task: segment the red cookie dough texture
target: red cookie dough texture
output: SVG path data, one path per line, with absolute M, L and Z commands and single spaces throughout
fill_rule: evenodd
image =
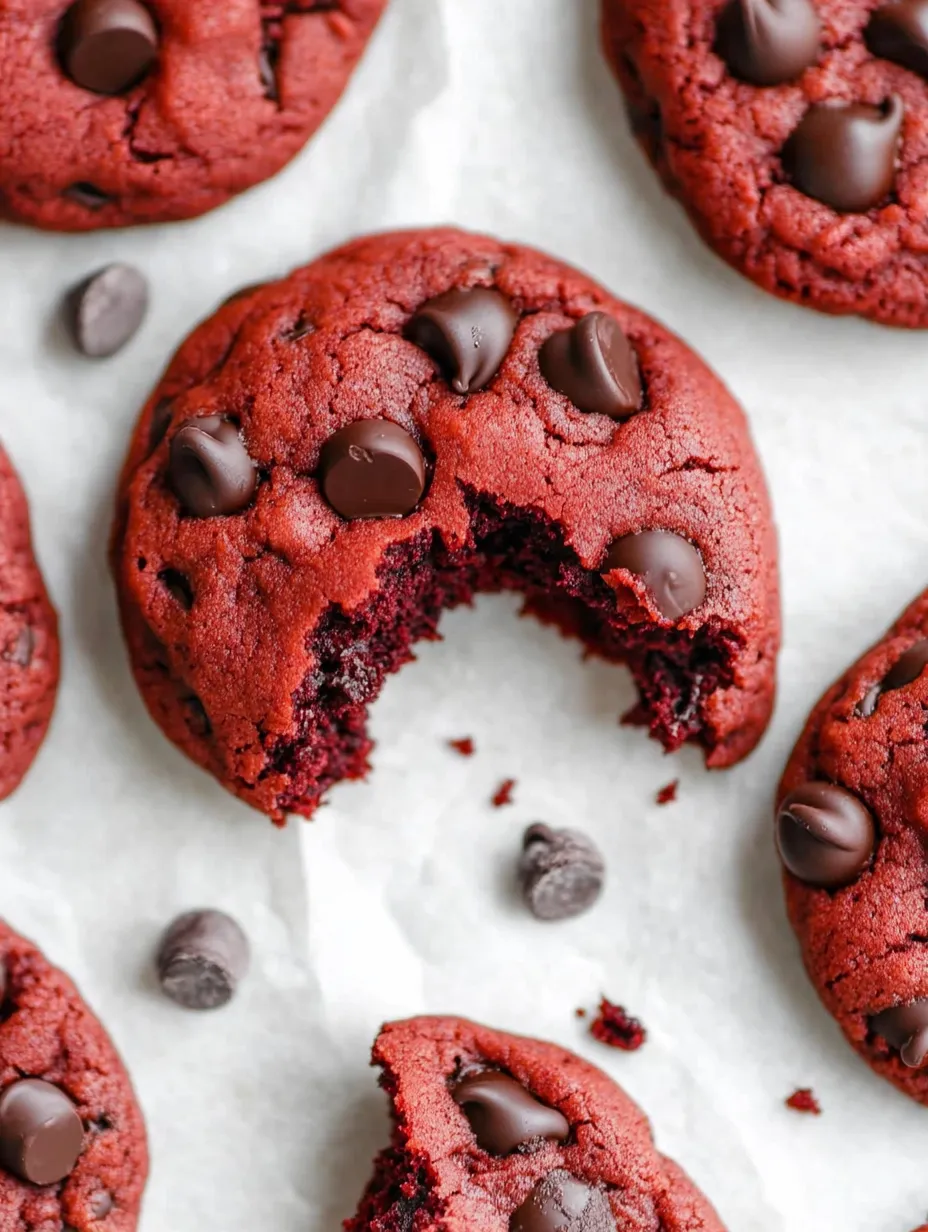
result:
M 898 18 L 911 31 L 921 23 L 910 0 L 892 7 L 888 0 L 813 0 L 812 21 L 820 21 L 820 39 L 773 84 L 757 84 L 729 67 L 718 39 L 720 20 L 733 0 L 603 0 L 603 36 L 606 53 L 624 90 L 632 126 L 668 190 L 681 201 L 710 247 L 766 291 L 827 312 L 862 315 L 890 325 L 928 327 L 928 167 L 925 156 L 928 115 L 928 65 L 924 37 L 884 35 L 880 45 L 867 26 L 876 10 L 913 9 L 913 16 Z M 787 144 L 811 108 L 821 104 L 872 106 L 870 138 L 859 124 L 855 136 L 858 179 L 871 185 L 860 202 L 848 191 L 855 178 L 846 168 L 854 162 L 838 133 L 810 145 L 803 159 Z M 761 58 L 776 69 L 774 50 L 780 38 L 794 60 L 803 46 L 807 6 L 796 0 L 743 0 L 761 32 L 776 30 Z M 921 72 L 881 57 L 872 48 L 919 63 Z M 818 115 L 816 125 L 834 124 L 831 111 Z M 907 50 L 888 51 L 890 41 Z M 847 157 L 844 173 L 834 170 Z
M 713 768 L 730 766 L 752 750 L 770 718 L 779 632 L 776 544 L 765 487 L 742 413 L 716 377 L 679 339 L 584 276 L 537 251 L 447 229 L 368 237 L 349 244 L 279 282 L 235 296 L 185 342 L 142 414 L 120 482 L 111 556 L 133 670 L 150 712 L 173 742 L 236 794 L 280 823 L 289 811 L 311 815 L 332 783 L 364 775 L 368 767 L 367 706 L 420 637 L 434 637 L 441 611 L 484 591 L 521 590 L 528 606 L 609 659 L 629 663 L 642 698 L 633 718 L 671 749 L 696 742 Z M 424 494 L 407 516 L 345 520 L 319 489 L 326 442 L 356 420 L 374 418 L 400 426 L 428 463 Z M 540 347 L 594 309 L 611 315 L 631 341 L 645 390 L 639 412 L 621 419 L 582 411 L 549 385 L 539 368 Z M 499 356 L 483 387 L 459 393 L 429 352 L 405 335 L 420 306 L 455 287 L 494 289 L 496 299 L 456 297 L 440 323 L 457 334 L 469 363 L 468 305 L 477 302 L 482 321 L 473 334 Z M 685 582 L 701 586 L 696 607 L 668 618 L 642 576 L 605 559 L 639 530 L 665 530 L 644 554 L 675 543 Z M 192 484 L 188 444 L 205 465 L 197 472 L 230 515 L 189 517 L 175 488 L 202 502 L 202 485 Z M 412 465 L 394 451 L 378 474 L 406 500 L 419 484 Z M 371 475 L 384 456 L 340 446 L 341 485 L 353 456 L 358 474 Z
M 391 1102 L 394 1122 L 393 1142 L 376 1160 L 374 1176 L 354 1218 L 345 1222 L 346 1232 L 396 1232 L 400 1229 L 495 1232 L 533 1228 L 535 1232 L 555 1232 L 566 1225 L 550 1206 L 547 1216 L 536 1208 L 528 1220 L 532 1192 L 544 1194 L 546 1186 L 569 1190 L 577 1207 L 587 1206 L 569 1226 L 591 1232 L 724 1232 L 717 1214 L 676 1164 L 657 1153 L 646 1116 L 604 1072 L 553 1044 L 513 1036 L 456 1018 L 420 1018 L 386 1025 L 374 1046 L 373 1060 L 382 1070 L 381 1082 Z M 453 1094 L 462 1079 L 485 1072 L 508 1075 L 513 1093 L 498 1090 L 482 1108 L 458 1104 Z M 528 1123 L 541 1135 L 520 1142 L 519 1127 Z
M 0 216 L 52 229 L 74 232 L 199 216 L 279 171 L 302 147 L 336 103 L 384 7 L 385 0 L 269 3 L 253 0 L 145 0 L 157 28 L 157 57 L 140 81 L 111 96 L 78 85 L 65 70 L 59 46 L 69 0 L 0 0 Z
M 0 800 L 8 796 L 17 787 L 30 766 L 46 734 L 55 701 L 59 671 L 58 623 L 33 553 L 26 496 L 9 459 L 0 446 Z
M 73 984 L 33 946 L 0 921 L 0 965 L 6 977 L 0 1026 L 0 1093 L 24 1077 L 41 1079 L 62 1091 L 75 1105 L 83 1127 L 83 1145 L 75 1167 L 65 1179 L 56 1185 L 38 1186 L 24 1181 L 0 1166 L 0 1227 L 5 1232 L 53 1232 L 132 1232 L 137 1226 L 148 1161 L 144 1124 L 126 1071 L 102 1025 L 87 1008 Z

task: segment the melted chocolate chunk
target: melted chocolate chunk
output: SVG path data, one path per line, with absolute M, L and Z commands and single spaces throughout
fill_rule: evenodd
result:
M 495 1155 L 507 1155 L 518 1148 L 539 1140 L 565 1141 L 569 1134 L 569 1124 L 561 1113 L 535 1099 L 525 1087 L 510 1076 L 498 1071 L 486 1071 L 462 1078 L 452 1090 L 453 1099 L 461 1106 L 481 1149 Z

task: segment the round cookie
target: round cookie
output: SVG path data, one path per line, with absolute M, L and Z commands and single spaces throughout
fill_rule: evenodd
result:
M 195 0 L 0 0 L 0 216 L 51 229 L 77 231 L 195 217 L 278 172 L 302 147 L 337 102 L 387 0 L 337 0 L 325 4 Z
M 916 0 L 602 0 L 605 51 L 623 87 L 633 128 L 668 190 L 682 202 L 711 248 L 761 287 L 777 295 L 830 313 L 857 314 L 894 326 L 928 327 L 928 168 L 924 158 L 928 112 L 928 5 Z
M 581 638 L 591 651 L 630 665 L 642 699 L 630 720 L 648 725 L 669 750 L 694 741 L 713 767 L 729 766 L 751 751 L 770 718 L 779 630 L 776 546 L 766 491 L 742 413 L 716 377 L 678 339 L 577 272 L 533 250 L 449 229 L 374 236 L 353 242 L 279 282 L 234 296 L 183 345 L 141 416 L 120 483 L 111 557 L 133 669 L 150 712 L 172 740 L 236 794 L 280 822 L 289 810 L 311 815 L 329 785 L 367 770 L 366 710 L 388 673 L 410 659 L 413 641 L 434 635 L 441 611 L 483 591 L 516 588 L 534 611 Z
M 26 496 L 7 455 L 0 446 L 0 800 L 12 793 L 28 770 L 46 734 L 55 701 L 59 671 L 58 623 L 33 553 Z
M 928 593 L 919 598 L 880 642 L 855 663 L 817 704 L 790 758 L 779 789 L 776 828 L 789 916 L 800 942 L 806 968 L 823 1001 L 851 1043 L 873 1069 L 918 1101 L 928 1104 L 928 968 L 924 959 L 928 930 L 925 885 L 928 875 L 928 763 L 924 738 L 928 696 Z
M 381 1083 L 390 1098 L 394 1124 L 393 1143 L 376 1159 L 374 1174 L 355 1217 L 345 1222 L 346 1232 L 414 1227 L 419 1231 L 475 1229 L 484 1232 L 624 1232 L 724 1232 L 719 1216 L 678 1166 L 657 1152 L 646 1116 L 604 1072 L 556 1045 L 510 1035 L 455 1018 L 419 1018 L 385 1025 L 375 1044 L 372 1061 L 382 1069 Z
M 0 1020 L 0 1224 L 5 1232 L 30 1232 L 34 1229 L 65 1229 L 69 1232 L 134 1232 L 149 1164 L 144 1124 L 127 1073 L 103 1027 L 88 1009 L 73 984 L 33 946 L 0 921 L 0 971 L 3 975 Z

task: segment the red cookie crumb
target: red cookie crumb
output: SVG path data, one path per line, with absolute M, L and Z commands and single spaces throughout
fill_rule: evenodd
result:
M 473 756 L 475 752 L 475 745 L 473 739 L 469 737 L 458 739 L 453 739 L 448 741 L 449 746 L 462 756 L 467 757 Z
M 584 1008 L 580 1007 L 575 1010 L 575 1016 L 579 1019 L 583 1019 L 587 1016 L 587 1012 Z
M 657 793 L 656 800 L 659 805 L 664 805 L 676 800 L 679 780 L 674 780 L 663 787 Z
M 513 779 L 506 779 L 501 784 L 492 798 L 492 805 L 497 808 L 512 804 L 512 795 L 516 781 Z
M 799 1112 L 815 1115 L 821 1115 L 821 1107 L 816 1097 L 811 1089 L 803 1088 L 795 1091 L 785 1102 L 787 1107 Z
M 638 1020 L 628 1015 L 623 1007 L 613 1004 L 603 997 L 599 1009 L 599 1014 L 590 1027 L 591 1035 L 604 1044 L 626 1051 L 637 1051 L 647 1040 L 647 1031 Z

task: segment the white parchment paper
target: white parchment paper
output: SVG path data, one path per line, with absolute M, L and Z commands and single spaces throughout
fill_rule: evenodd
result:
M 76 238 L 0 228 L 0 431 L 29 488 L 39 553 L 63 621 L 64 677 L 52 733 L 27 783 L 0 810 L 0 912 L 70 971 L 125 1053 L 149 1121 L 153 1159 L 143 1232 L 331 1232 L 353 1209 L 387 1125 L 367 1053 L 382 1019 L 425 1011 L 459 1013 L 573 1046 L 609 1070 L 650 1112 L 661 1146 L 685 1165 L 716 1203 L 731 1232 L 908 1232 L 928 1214 L 928 1114 L 875 1078 L 844 1044 L 805 980 L 782 907 L 769 823 L 769 800 L 790 745 L 817 694 L 928 583 L 927 338 L 819 316 L 766 298 L 706 252 L 633 145 L 597 42 L 597 0 L 394 0 L 342 103 L 305 154 L 275 181 L 193 224 Z M 535 244 L 577 264 L 678 331 L 717 368 L 746 407 L 771 485 L 782 537 L 785 625 L 779 708 L 766 741 L 747 765 L 710 777 L 692 751 L 669 760 L 639 732 L 615 725 L 632 696 L 624 671 L 582 661 L 579 648 L 516 616 L 514 599 L 489 599 L 445 619 L 445 638 L 391 681 L 373 711 L 376 769 L 368 784 L 339 787 L 314 824 L 276 832 L 174 752 L 145 715 L 128 673 L 104 557 L 114 482 L 136 412 L 176 343 L 234 287 L 280 273 L 359 231 L 449 221 Z M 226 907 L 240 917 L 255 945 L 255 968 L 234 1005 L 215 1017 L 184 1014 L 158 995 L 149 972 L 150 949 L 173 912 L 202 903 Z M 596 911 L 572 924 L 540 926 L 512 900 L 508 877 L 523 825 L 537 819 L 589 829 L 609 859 L 609 887 Z M 113 258 L 136 262 L 153 280 L 153 312 L 138 339 L 118 358 L 96 365 L 71 353 L 53 321 L 60 292 L 90 269 Z M 573 1009 L 594 1006 L 601 992 L 625 1004 L 649 1026 L 650 1043 L 636 1055 L 616 1054 L 590 1039 Z M 796 1085 L 813 1085 L 825 1112 L 805 1119 L 782 1106 Z M 514 805 L 495 811 L 488 800 L 502 777 L 517 778 Z M 470 734 L 478 748 L 469 761 L 449 752 L 443 741 Z M 679 776 L 679 802 L 658 809 L 655 790 Z

